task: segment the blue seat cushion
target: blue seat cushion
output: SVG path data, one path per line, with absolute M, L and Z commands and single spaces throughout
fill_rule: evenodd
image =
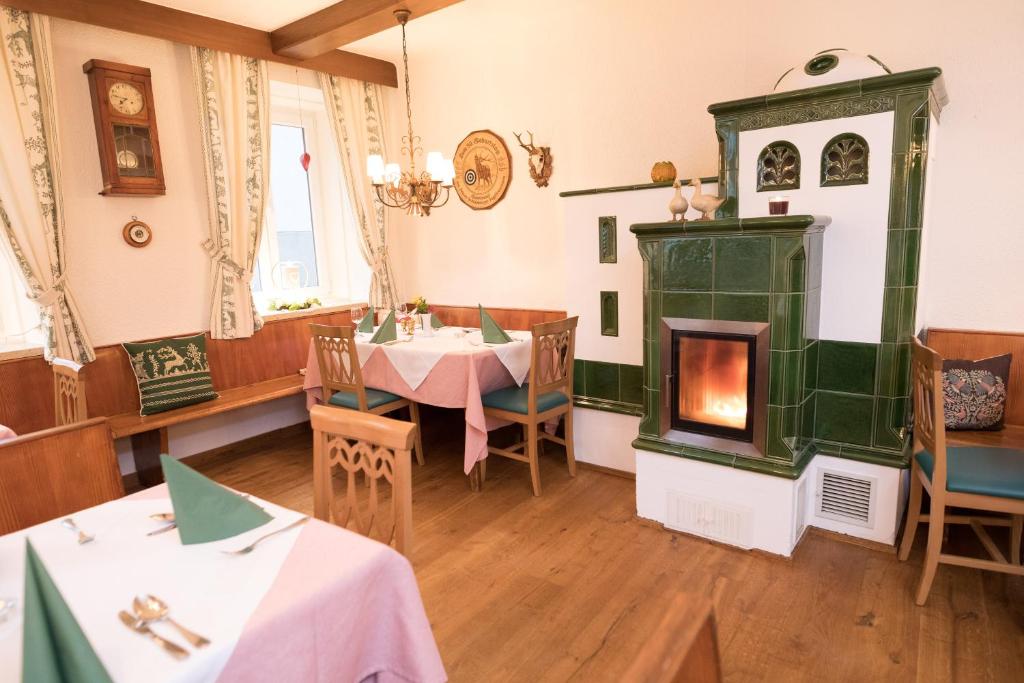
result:
M 401 396 L 386 391 L 369 388 L 365 389 L 367 405 L 367 409 L 371 410 L 382 405 L 396 401 L 401 400 Z M 339 391 L 334 393 L 328 402 L 329 404 L 350 409 L 359 410 L 358 395 L 354 392 Z
M 1024 451 L 1008 448 L 972 446 L 968 447 L 947 447 L 947 490 L 952 492 L 1020 499 L 1024 499 Z M 934 456 L 925 450 L 915 454 L 916 461 L 931 481 L 934 464 Z
M 527 383 L 519 387 L 514 386 L 496 390 L 482 396 L 483 406 L 523 414 L 529 414 L 528 404 L 529 388 Z M 561 405 L 568 404 L 568 399 L 562 392 L 550 392 L 537 396 L 537 412 L 541 413 Z

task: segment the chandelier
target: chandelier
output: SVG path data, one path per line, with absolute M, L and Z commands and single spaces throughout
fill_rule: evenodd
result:
M 413 133 L 410 81 L 405 27 L 411 13 L 403 9 L 393 12 L 401 28 L 408 126 L 408 134 L 402 138 L 402 154 L 408 154 L 410 167 L 403 170 L 398 163 L 386 163 L 381 154 L 370 154 L 367 160 L 367 172 L 370 177 L 378 199 L 387 207 L 405 209 L 407 213 L 419 216 L 429 216 L 430 210 L 442 206 L 447 203 L 455 172 L 452 160 L 444 158 L 440 152 L 429 152 L 426 157 L 426 170 L 417 174 L 416 155 L 423 152 L 419 145 L 421 138 Z

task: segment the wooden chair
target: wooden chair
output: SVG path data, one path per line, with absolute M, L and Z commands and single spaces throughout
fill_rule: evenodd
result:
M 0 443 L 0 534 L 6 534 L 112 500 L 123 497 L 125 493 L 111 434 L 105 418 L 94 419 L 31 433 Z
M 70 360 L 55 358 L 52 363 L 56 424 L 58 426 L 76 423 L 87 419 L 87 409 L 85 389 L 85 382 L 80 373 L 83 366 Z
M 418 406 L 415 402 L 390 392 L 365 387 L 358 358 L 353 327 L 310 324 L 321 378 L 325 404 L 379 415 L 383 415 L 405 407 L 409 408 L 412 422 L 418 426 L 420 421 Z M 424 458 L 420 433 L 419 428 L 415 432 L 415 451 L 418 464 L 424 465 Z
M 335 410 L 326 406 L 315 406 L 310 410 L 314 439 L 314 517 L 346 528 L 353 522 L 357 532 L 387 544 L 393 543 L 398 551 L 409 557 L 412 545 L 412 522 L 411 451 L 419 427 L 415 424 L 361 412 Z M 379 483 L 385 479 L 390 485 L 390 514 L 384 515 L 381 509 Z M 340 468 L 346 475 L 344 496 L 340 499 L 334 492 L 334 467 Z M 361 471 L 369 483 L 369 490 L 360 493 L 362 487 L 356 485 L 356 475 Z
M 669 603 L 665 616 L 647 640 L 639 655 L 621 680 L 633 683 L 718 683 L 722 678 L 713 607 L 709 599 L 678 592 Z
M 976 446 L 964 447 L 946 447 L 942 387 L 942 357 L 914 338 L 912 349 L 912 366 L 914 425 L 914 448 L 909 505 L 899 556 L 901 562 L 909 556 L 919 521 L 927 522 L 929 526 L 924 565 L 915 601 L 920 606 L 926 602 L 938 565 L 942 563 L 1023 575 L 1024 569 L 1021 564 L 1021 537 L 1024 526 L 1024 451 L 1005 448 Z M 969 524 L 992 559 L 982 559 L 942 553 L 944 524 Z M 1006 559 L 985 529 L 985 526 L 1010 526 L 1010 559 Z M 949 514 L 946 508 L 964 508 L 1002 514 L 998 515 Z M 922 490 L 928 492 L 931 500 L 929 514 L 921 514 Z
M 482 397 L 485 415 L 510 421 L 524 425 L 525 440 L 507 448 L 487 447 L 489 453 L 529 463 L 534 496 L 541 495 L 538 455 L 538 439 L 545 439 L 565 446 L 570 477 L 576 475 L 573 441 L 573 372 L 575 331 L 579 317 L 573 317 L 565 320 L 539 324 L 533 327 L 532 352 L 528 383 L 520 387 L 513 386 L 491 392 Z M 539 429 L 541 424 L 560 415 L 565 415 L 565 440 Z M 479 464 L 481 481 L 485 475 L 485 460 Z

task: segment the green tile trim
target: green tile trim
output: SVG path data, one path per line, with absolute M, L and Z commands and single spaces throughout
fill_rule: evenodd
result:
M 798 479 L 806 468 L 815 453 L 812 448 L 805 448 L 792 464 L 766 458 L 750 458 L 692 447 L 641 435 L 631 443 L 632 447 L 640 450 L 732 467 L 746 471 L 789 479 Z
M 639 417 L 643 415 L 643 406 L 622 402 L 612 401 L 576 396 L 574 399 L 574 406 L 578 407 Z
M 618 310 L 618 291 L 600 291 L 600 327 L 602 336 L 608 336 L 617 337 L 619 333 Z
M 577 190 L 563 191 L 559 193 L 559 197 L 568 197 L 601 194 L 663 188 L 672 186 L 673 182 L 663 182 L 659 183 L 650 183 L 594 188 Z M 715 176 L 697 177 L 703 183 L 717 183 L 719 178 Z M 684 185 L 688 184 L 693 178 L 680 178 L 680 182 Z
M 589 408 L 627 414 L 643 415 L 644 381 L 644 371 L 643 366 L 582 359 L 576 358 L 574 362 L 574 404 Z
M 790 233 L 803 233 L 821 230 L 831 223 L 831 218 L 824 216 L 798 215 L 768 216 L 745 218 L 726 218 L 707 221 L 694 220 L 683 223 L 674 222 L 640 223 L 631 225 L 629 230 L 639 237 L 685 237 L 693 235 L 710 235 Z
M 598 220 L 599 263 L 606 264 L 613 264 L 617 262 L 617 216 L 602 216 Z

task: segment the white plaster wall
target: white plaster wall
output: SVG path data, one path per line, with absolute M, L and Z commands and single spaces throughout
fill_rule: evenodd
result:
M 638 434 L 640 417 L 575 407 L 573 413 L 575 458 L 579 461 L 627 472 L 636 472 L 635 451 L 631 444 Z
M 894 113 L 890 112 L 741 132 L 739 136 L 739 216 L 747 217 L 768 215 L 768 198 L 780 194 L 790 197 L 790 214 L 818 214 L 831 216 L 832 222 L 825 230 L 822 271 L 821 305 L 819 335 L 821 339 L 876 343 L 880 341 L 889 207 Z M 820 157 L 825 144 L 836 134 L 854 132 L 865 138 L 869 146 L 868 184 L 833 187 L 820 187 Z M 757 192 L 757 159 L 765 145 L 784 139 L 797 147 L 801 157 L 800 188 L 783 192 Z
M 638 365 L 643 363 L 642 343 L 643 305 L 643 264 L 635 236 L 629 229 L 632 224 L 665 221 L 671 217 L 667 207 L 675 192 L 672 188 L 651 189 L 567 197 L 563 199 L 565 214 L 565 242 L 573 246 L 565 254 L 565 307 L 569 315 L 580 315 L 576 343 L 576 357 L 584 359 Z M 598 221 L 601 216 L 617 216 L 617 262 L 613 264 L 599 263 Z M 619 333 L 617 337 L 601 335 L 599 291 L 617 291 L 619 295 Z M 714 194 L 717 190 L 717 182 L 702 187 L 703 193 Z M 687 219 L 698 218 L 701 214 L 691 208 L 687 213 Z M 682 194 L 688 199 L 692 196 L 693 188 L 685 187 Z

